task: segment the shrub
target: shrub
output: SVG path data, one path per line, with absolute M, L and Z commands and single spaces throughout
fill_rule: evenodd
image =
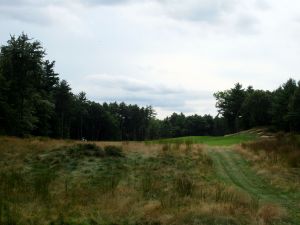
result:
M 124 157 L 124 155 L 122 151 L 122 147 L 114 146 L 105 146 L 104 150 L 106 155 L 108 156 L 115 157 Z
M 86 144 L 78 144 L 74 146 L 68 148 L 68 154 L 72 157 L 76 157 L 74 158 L 85 156 L 102 157 L 106 156 L 102 148 L 97 146 L 97 145 L 89 143 Z
M 297 168 L 300 167 L 300 151 L 296 152 L 292 152 L 287 155 L 287 162 L 289 166 L 293 168 Z
M 164 144 L 162 147 L 162 151 L 165 152 L 172 150 L 171 149 L 171 145 L 169 144 Z

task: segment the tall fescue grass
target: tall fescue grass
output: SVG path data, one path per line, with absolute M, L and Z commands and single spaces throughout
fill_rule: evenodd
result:
M 266 223 L 279 215 L 267 215 L 261 205 L 247 194 L 221 183 L 213 177 L 213 163 L 203 150 L 203 146 L 191 143 L 158 144 L 154 143 L 148 144 L 134 142 L 124 143 L 83 143 L 68 141 L 45 139 L 23 139 L 0 137 L 0 224 L 17 225 L 101 225 L 134 225 L 193 224 L 215 225 L 256 224 L 257 218 L 263 218 Z
M 298 192 L 300 187 L 300 136 L 295 134 L 278 133 L 273 137 L 263 138 L 255 142 L 243 143 L 240 148 L 237 148 L 239 152 L 243 154 L 255 168 L 259 174 L 263 175 L 268 181 L 279 188 L 289 192 Z
M 268 160 L 271 164 L 285 163 L 286 166 L 294 168 L 300 168 L 300 136 L 293 134 L 289 134 L 279 133 L 273 138 L 268 138 L 253 142 L 245 143 L 242 144 L 242 147 L 249 149 L 255 152 L 264 151 L 265 153 L 265 160 Z

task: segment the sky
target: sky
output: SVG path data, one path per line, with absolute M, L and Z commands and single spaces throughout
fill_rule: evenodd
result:
M 4 45 L 11 35 L 18 35 L 23 32 L 40 41 L 47 52 L 47 59 L 56 61 L 56 70 L 62 79 L 67 79 L 74 93 L 86 92 L 89 99 L 98 102 L 124 102 L 144 106 L 151 105 L 155 108 L 158 118 L 163 118 L 174 112 L 188 114 L 209 114 L 216 115 L 215 100 L 212 93 L 233 87 L 238 81 L 245 87 L 252 85 L 255 89 L 274 90 L 291 77 L 300 81 L 300 1 L 296 0 L 283 1 L 279 0 L 111 0 L 0 0 L 0 44 Z

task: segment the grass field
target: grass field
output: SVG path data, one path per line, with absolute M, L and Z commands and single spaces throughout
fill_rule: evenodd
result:
M 225 136 L 219 136 L 215 137 L 209 136 L 195 136 L 183 137 L 168 139 L 163 139 L 155 141 L 153 142 L 163 144 L 167 143 L 172 143 L 177 144 L 175 143 L 199 144 L 203 144 L 211 146 L 228 146 L 236 144 L 239 144 L 244 142 L 256 140 L 259 137 L 255 134 L 247 133 L 242 133 L 240 134 L 231 135 Z
M 257 157 L 258 152 L 265 151 L 258 142 L 249 142 L 257 139 L 257 135 L 246 133 L 223 137 L 190 137 L 148 142 L 107 142 L 83 143 L 74 141 L 39 138 L 20 139 L 9 137 L 0 137 L 0 224 L 17 225 L 29 224 L 36 225 L 155 225 L 268 225 L 294 225 L 299 224 L 300 193 L 298 188 L 283 189 L 300 179 L 300 175 L 293 175 L 292 180 L 288 178 L 291 174 L 286 163 L 276 164 L 279 169 L 273 170 Z M 279 175 L 282 171 L 286 171 L 286 181 L 273 186 L 272 171 L 274 176 Z M 250 144 L 242 148 L 242 145 L 234 145 L 245 141 Z M 249 146 L 259 146 L 259 150 L 252 151 Z M 261 174 L 258 169 L 270 172 Z

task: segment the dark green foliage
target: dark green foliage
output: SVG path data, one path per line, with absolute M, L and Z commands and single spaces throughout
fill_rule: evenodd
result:
M 72 115 L 72 111 L 73 95 L 71 92 L 71 88 L 70 88 L 68 83 L 64 80 L 62 80 L 59 84 L 55 90 L 54 94 L 55 98 L 55 110 L 56 114 L 54 118 L 53 119 L 55 125 L 54 128 L 54 135 L 55 137 L 66 138 L 70 138 L 70 127 Z
M 159 127 L 160 129 L 159 134 L 160 132 L 161 137 L 166 138 L 173 137 L 193 136 L 214 135 L 222 135 L 226 132 L 225 124 L 219 124 L 219 126 L 215 126 L 215 122 L 220 120 L 218 117 L 214 118 L 212 116 L 208 115 L 201 116 L 196 114 L 195 115 L 187 116 L 181 113 L 182 114 L 173 113 L 171 116 L 164 119 Z
M 242 86 L 238 84 L 232 89 L 215 93 L 214 95 L 217 101 L 216 105 L 220 113 L 226 121 L 227 125 L 231 132 L 247 129 L 259 126 L 272 126 L 275 130 L 292 131 L 300 131 L 300 86 L 294 79 L 289 79 L 289 80 L 273 92 L 258 90 L 254 90 L 251 86 L 246 90 L 242 89 Z
M 80 158 L 84 156 L 95 157 L 104 157 L 105 155 L 105 153 L 102 148 L 97 146 L 94 144 L 78 144 L 67 149 L 67 154 L 71 157 L 76 158 Z
M 150 132 L 150 122 L 154 117 L 154 110 L 150 107 L 140 107 L 136 105 L 127 105 L 124 103 L 101 104 L 93 102 L 87 100 L 85 93 L 81 92 L 77 95 L 72 94 L 69 84 L 64 80 L 60 81 L 57 74 L 54 70 L 55 63 L 44 59 L 46 54 L 40 42 L 31 40 L 26 34 L 22 34 L 18 37 L 12 36 L 6 45 L 1 46 L 0 65 L 0 134 L 16 135 L 21 136 L 32 135 L 49 136 L 59 138 L 66 138 L 96 140 L 143 140 L 151 136 L 155 137 L 153 127 Z
M 117 146 L 105 146 L 104 150 L 106 155 L 108 156 L 115 157 L 124 157 L 124 155 L 122 151 L 122 148 Z
M 291 105 L 291 109 L 293 108 L 292 103 L 293 97 L 295 93 L 295 91 L 300 88 L 298 87 L 297 86 L 296 81 L 292 79 L 289 79 L 288 81 L 279 88 L 273 92 L 272 105 L 271 111 L 272 119 L 272 124 L 278 129 L 287 131 L 291 129 L 291 123 L 289 123 L 288 115 L 292 120 L 293 116 L 289 113 L 289 104 Z
M 245 99 L 246 93 L 241 84 L 237 83 L 234 88 L 230 89 L 231 90 L 221 91 L 214 94 L 214 95 L 217 101 L 216 106 L 218 109 L 219 114 L 220 114 L 226 119 L 228 127 L 230 131 L 231 132 L 235 132 L 239 130 L 239 125 L 238 121 L 241 115 L 241 108 L 243 103 Z
M 241 107 L 241 118 L 239 122 L 241 123 L 242 128 L 247 129 L 258 126 L 265 126 L 270 124 L 271 122 L 271 116 L 270 112 L 271 106 L 271 97 L 272 97 L 270 92 L 266 91 L 258 90 L 251 90 L 250 92 L 248 88 L 248 90 L 245 99 Z
M 0 46 L 0 134 L 5 135 L 27 136 L 34 135 L 61 138 L 96 140 L 144 140 L 185 136 L 222 135 L 257 126 L 272 126 L 277 129 L 288 131 L 300 131 L 300 88 L 296 81 L 291 79 L 273 92 L 255 90 L 251 87 L 245 90 L 239 82 L 231 89 L 214 93 L 217 101 L 216 105 L 219 113 L 217 117 L 196 115 L 186 116 L 182 113 L 175 113 L 161 121 L 155 118 L 155 112 L 151 106 L 143 107 L 122 103 L 101 104 L 88 100 L 84 92 L 73 94 L 67 81 L 60 79 L 54 69 L 56 62 L 45 59 L 46 52 L 39 41 L 32 40 L 25 33 L 19 36 L 11 36 L 6 45 Z
M 55 221 L 52 221 L 48 224 L 51 225 L 102 225 L 103 223 L 96 222 L 95 220 L 91 219 L 89 219 L 83 222 L 79 222 L 73 219 L 72 220 L 66 219 L 65 219 L 62 215 L 58 217 Z
M 289 104 L 288 107 L 288 112 L 286 118 L 287 122 L 289 123 L 289 127 L 291 131 L 300 131 L 300 82 L 298 82 L 298 84 L 297 88 L 293 94 L 290 98 Z
M 36 115 L 37 104 L 42 98 L 41 93 L 39 89 L 42 81 L 41 77 L 43 73 L 43 58 L 45 53 L 41 46 L 41 44 L 37 41 L 32 42 L 27 35 L 23 34 L 18 37 L 12 36 L 10 40 L 8 41 L 7 46 L 1 46 L 0 64 L 2 81 L 5 81 L 4 88 L 1 88 L 4 95 L 5 102 L 4 107 L 5 118 L 9 119 L 9 123 L 4 124 L 6 132 L 10 134 L 24 135 L 33 131 L 37 125 L 38 119 Z

